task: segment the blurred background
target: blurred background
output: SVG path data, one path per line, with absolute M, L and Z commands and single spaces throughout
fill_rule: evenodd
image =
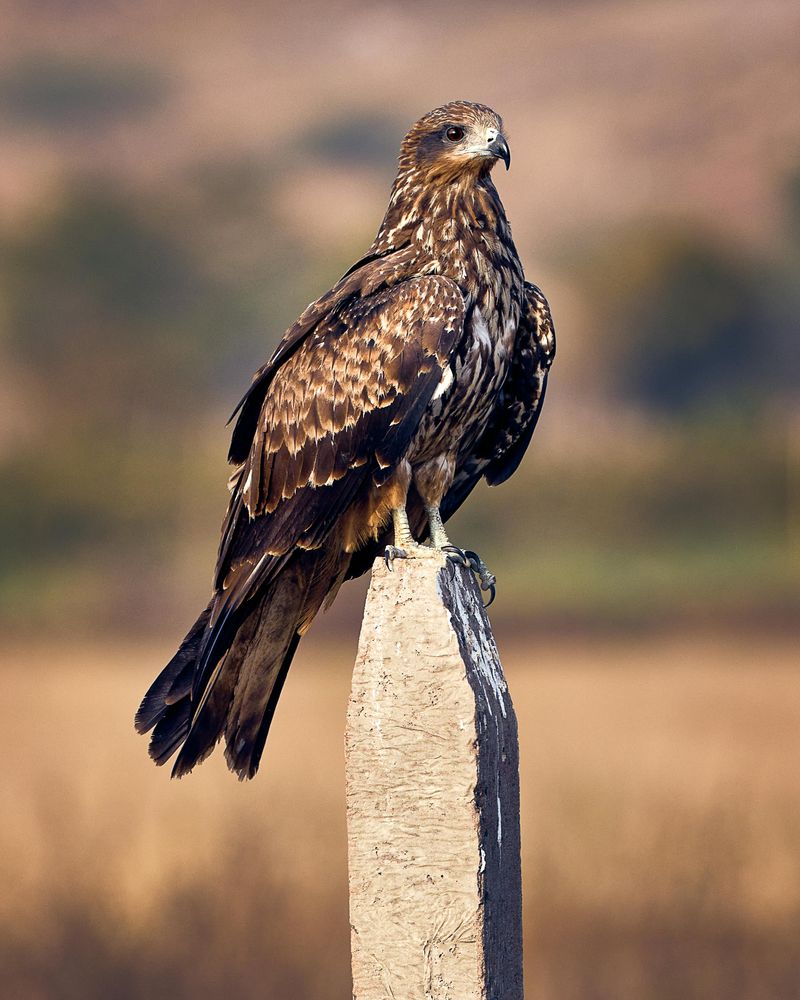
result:
M 546 406 L 532 449 L 514 480 L 497 490 L 479 489 L 451 527 L 453 540 L 478 548 L 500 579 L 492 616 L 521 725 L 527 995 L 538 1000 L 783 1000 L 800 995 L 800 685 L 797 680 L 800 592 L 800 93 L 800 7 L 790 0 L 636 0 L 517 3 L 118 3 L 4 0 L 0 5 L 0 733 L 3 823 L 0 829 L 0 973 L 7 998 L 172 997 L 344 998 L 350 996 L 342 731 L 365 586 L 350 585 L 304 643 L 289 679 L 258 780 L 240 787 L 216 757 L 179 785 L 151 766 L 131 721 L 140 696 L 206 600 L 226 496 L 227 416 L 287 325 L 370 245 L 384 210 L 401 135 L 424 111 L 457 97 L 489 103 L 507 120 L 513 169 L 496 177 L 528 275 L 549 295 L 560 340 Z

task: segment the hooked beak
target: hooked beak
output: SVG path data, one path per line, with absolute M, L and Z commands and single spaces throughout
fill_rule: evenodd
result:
M 504 161 L 507 171 L 510 167 L 511 155 L 506 139 L 502 134 L 498 134 L 487 146 L 488 151 L 495 157 Z

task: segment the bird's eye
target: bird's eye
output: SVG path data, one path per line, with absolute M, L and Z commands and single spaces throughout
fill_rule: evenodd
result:
M 449 126 L 446 131 L 446 136 L 449 141 L 454 142 L 459 142 L 464 136 L 464 129 L 458 126 Z

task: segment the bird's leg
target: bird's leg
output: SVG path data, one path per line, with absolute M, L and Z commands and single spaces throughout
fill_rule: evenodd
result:
M 490 571 L 478 554 L 471 550 L 463 550 L 451 544 L 445 530 L 438 505 L 426 505 L 426 512 L 428 517 L 430 538 L 430 545 L 446 553 L 448 560 L 468 568 L 477 576 L 482 591 L 491 593 L 486 607 L 493 602 L 496 592 L 496 578 Z
M 394 544 L 386 546 L 384 557 L 387 566 L 391 571 L 395 559 L 406 559 L 414 549 L 420 547 L 413 536 L 409 523 L 405 505 L 392 509 L 392 516 L 394 532 Z
M 430 538 L 429 544 L 433 547 L 442 550 L 451 545 L 450 541 L 446 533 L 438 505 L 426 505 L 425 509 L 428 518 Z

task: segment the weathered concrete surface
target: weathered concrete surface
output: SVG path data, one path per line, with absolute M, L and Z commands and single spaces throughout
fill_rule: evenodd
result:
M 468 570 L 453 567 L 433 551 L 411 560 L 397 561 L 393 572 L 376 562 L 367 600 L 349 706 L 346 736 L 347 804 L 354 997 L 363 1000 L 522 1000 L 522 971 L 518 751 L 516 719 L 478 588 Z

